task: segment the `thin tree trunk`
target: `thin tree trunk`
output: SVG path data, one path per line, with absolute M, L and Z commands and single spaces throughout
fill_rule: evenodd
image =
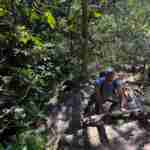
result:
M 81 25 L 82 33 L 82 39 L 81 54 L 81 59 L 82 67 L 81 65 L 82 69 L 81 67 L 82 74 L 82 77 L 87 77 L 87 65 L 88 61 L 87 63 L 88 57 L 88 9 L 87 0 L 81 0 L 82 14 L 82 27 Z

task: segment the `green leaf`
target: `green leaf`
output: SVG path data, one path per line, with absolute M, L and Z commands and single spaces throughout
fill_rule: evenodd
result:
M 7 10 L 5 10 L 2 8 L 0 8 L 0 17 L 5 16 L 7 14 Z
M 39 15 L 34 11 L 36 10 L 32 10 L 31 12 L 30 19 L 31 22 L 35 20 L 39 20 L 40 19 Z
M 32 36 L 32 40 L 36 46 L 41 47 L 43 47 L 43 42 L 41 38 L 39 37 Z
M 74 0 L 72 7 L 73 9 L 77 11 L 80 10 L 81 7 L 80 0 Z
M 47 11 L 45 14 L 46 18 L 47 16 L 47 21 L 50 27 L 53 29 L 56 27 L 56 21 L 54 17 L 50 11 Z
M 17 26 L 17 31 L 19 34 L 19 41 L 25 43 L 23 44 L 27 44 L 28 41 L 31 40 L 31 36 L 29 32 L 27 30 L 25 26 L 19 26 L 21 25 Z
M 128 0 L 128 6 L 132 7 L 135 3 L 137 1 L 133 0 Z
M 3 146 L 0 144 L 0 150 L 4 150 Z
M 74 18 L 75 19 L 80 13 L 81 7 L 80 0 L 74 0 L 70 9 L 69 15 L 70 16 L 68 17 L 73 19 Z
M 72 24 L 68 26 L 68 31 L 76 32 L 75 31 L 75 26 L 76 25 Z
M 94 12 L 94 15 L 96 18 L 102 16 L 102 13 L 98 12 Z

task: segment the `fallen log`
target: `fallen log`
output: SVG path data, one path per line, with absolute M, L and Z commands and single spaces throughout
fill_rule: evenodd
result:
M 121 120 L 128 120 L 126 119 L 130 120 L 128 119 L 137 120 L 141 120 L 141 115 L 143 119 L 144 118 L 150 118 L 150 114 L 148 113 L 143 113 L 136 111 L 132 111 L 124 112 L 117 110 L 119 111 L 114 111 L 111 113 L 102 114 L 98 115 L 93 115 L 84 117 L 81 121 L 82 122 L 82 126 L 83 128 L 85 127 L 89 127 L 89 126 L 93 127 L 97 127 L 101 125 L 107 124 L 111 124 L 116 121 Z

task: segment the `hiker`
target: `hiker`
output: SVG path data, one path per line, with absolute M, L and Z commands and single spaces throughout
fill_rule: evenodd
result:
M 98 106 L 99 112 L 99 113 L 103 113 L 104 111 L 103 104 L 108 100 L 112 100 L 112 104 L 114 99 L 114 103 L 120 103 L 121 107 L 121 110 L 124 111 L 127 109 L 127 100 L 125 96 L 124 91 L 122 87 L 121 82 L 119 80 L 115 79 L 115 71 L 111 68 L 109 68 L 106 72 L 104 77 L 101 77 L 97 79 L 95 85 L 96 83 L 96 102 Z M 117 100 L 119 101 L 116 101 Z

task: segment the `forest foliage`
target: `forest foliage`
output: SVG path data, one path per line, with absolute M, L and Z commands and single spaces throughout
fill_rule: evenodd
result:
M 116 67 L 120 64 L 149 64 L 150 48 L 150 9 L 149 11 L 150 0 L 62 0 L 0 0 L 0 92 L 1 96 L 0 103 L 1 110 L 0 111 L 0 136 L 4 146 L 13 141 L 8 137 L 15 134 L 17 140 L 16 144 L 8 146 L 22 148 L 30 146 L 38 146 L 32 149 L 40 150 L 46 142 L 46 133 L 38 137 L 34 135 L 42 133 L 32 129 L 36 121 L 37 122 L 43 120 L 47 117 L 47 105 L 49 101 L 55 94 L 56 89 L 65 79 L 77 79 L 79 80 L 82 74 L 86 77 L 87 73 L 92 73 L 89 68 L 95 69 L 94 64 L 100 64 L 102 68 L 104 68 L 111 65 Z M 9 134 L 7 138 L 3 138 L 5 134 Z

